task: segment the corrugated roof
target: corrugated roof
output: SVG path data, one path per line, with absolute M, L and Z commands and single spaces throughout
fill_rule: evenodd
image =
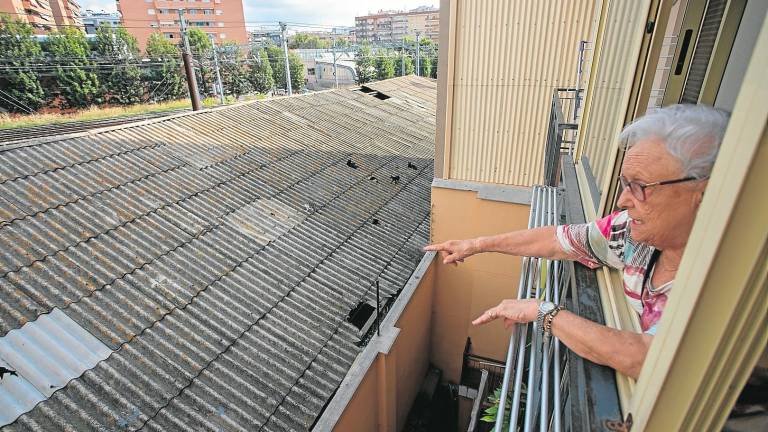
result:
M 0 333 L 0 337 L 58 308 L 114 352 L 8 426 L 7 430 L 178 430 L 302 430 L 310 428 L 360 350 L 358 330 L 345 320 L 350 309 L 363 300 L 374 302 L 373 281 L 379 279 L 384 297 L 395 295 L 416 268 L 429 234 L 430 185 L 433 175 L 435 81 L 409 76 L 370 85 L 379 91 L 392 93 L 386 101 L 356 90 L 337 90 L 240 105 L 87 134 L 58 138 L 0 152 Z

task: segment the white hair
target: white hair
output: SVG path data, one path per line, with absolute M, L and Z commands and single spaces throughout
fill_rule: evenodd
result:
M 702 105 L 678 104 L 650 111 L 624 128 L 619 137 L 627 150 L 641 140 L 656 138 L 664 142 L 667 150 L 681 162 L 683 169 L 683 176 L 689 176 L 700 179 L 709 177 L 714 164 L 728 123 L 729 115 L 726 111 Z

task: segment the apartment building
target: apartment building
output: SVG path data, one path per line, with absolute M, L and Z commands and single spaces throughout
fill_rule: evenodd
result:
M 397 11 L 393 10 L 385 11 L 381 10 L 375 14 L 356 17 L 355 33 L 357 41 L 365 41 L 374 43 L 398 43 L 406 36 L 415 37 L 417 33 L 430 38 L 437 44 L 439 35 L 439 9 L 431 7 L 421 7 L 407 11 Z
M 82 22 L 80 5 L 74 0 L 0 0 L 0 13 L 6 13 L 19 18 L 33 26 L 36 34 L 43 34 L 68 26 L 73 26 L 82 27 Z
M 137 38 L 141 51 L 145 48 L 147 40 L 152 33 L 161 32 L 166 38 L 177 40 L 181 38 L 178 9 L 184 9 L 184 16 L 189 28 L 198 28 L 211 35 L 218 41 L 233 40 L 243 44 L 248 43 L 248 35 L 246 31 L 243 5 L 241 0 L 194 0 L 178 1 L 156 0 L 117 0 L 118 10 L 122 16 L 123 25 Z
M 86 10 L 82 15 L 83 24 L 86 34 L 96 34 L 96 30 L 103 24 L 106 23 L 113 27 L 121 26 L 121 19 L 119 14 L 102 11 L 98 11 Z

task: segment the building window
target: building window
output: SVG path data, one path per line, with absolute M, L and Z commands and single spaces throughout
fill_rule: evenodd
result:
M 219 36 L 221 39 L 225 39 L 226 38 L 226 34 L 224 33 L 220 33 Z
M 219 22 L 217 23 L 219 27 L 224 27 L 224 22 Z
M 159 25 L 155 22 L 152 22 L 148 25 L 152 28 L 157 28 L 158 26 Z
M 218 10 L 218 8 L 215 12 L 216 15 L 222 15 L 223 13 L 223 11 L 222 10 Z
M 189 9 L 187 10 L 188 14 L 193 15 L 199 14 L 198 13 L 198 9 Z
M 213 10 L 211 9 L 204 9 L 202 10 L 204 15 L 211 15 L 213 14 Z
M 148 16 L 149 15 L 155 15 L 155 10 L 153 9 L 147 9 Z

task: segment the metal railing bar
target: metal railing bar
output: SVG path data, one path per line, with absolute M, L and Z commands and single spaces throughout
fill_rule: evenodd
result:
M 536 412 L 534 400 L 534 396 L 538 396 L 537 387 L 537 380 L 539 372 L 539 363 L 538 352 L 541 347 L 541 342 L 539 332 L 538 324 L 535 320 L 531 325 L 533 342 L 531 345 L 531 352 L 529 361 L 528 380 L 526 406 L 523 431 L 530 432 L 534 420 L 533 415 Z M 539 299 L 541 295 L 541 288 L 542 282 L 541 278 L 542 266 L 542 259 L 537 259 L 537 267 L 534 280 L 535 286 L 535 298 Z M 543 210 L 539 216 L 539 221 L 538 226 L 544 226 L 545 216 Z
M 496 432 L 501 432 L 503 427 L 503 423 L 506 406 L 506 400 L 509 389 L 509 384 L 511 373 L 511 367 L 514 363 L 516 342 L 516 338 L 520 338 L 519 326 L 516 326 L 511 335 L 506 359 L 504 375 L 501 392 L 495 427 Z M 524 282 L 527 278 L 527 274 L 521 276 L 518 288 L 518 299 L 523 299 L 524 286 Z M 534 208 L 532 208 L 529 214 L 528 229 L 532 228 L 535 220 Z M 524 271 L 527 269 L 530 258 L 523 256 L 521 269 Z M 536 188 L 534 188 L 534 199 L 532 202 L 532 206 L 537 206 L 537 199 Z
M 554 336 L 554 398 L 553 421 L 553 428 L 554 432 L 561 432 L 561 386 L 560 343 L 558 338 Z M 554 266 L 554 283 L 555 287 L 554 298 L 554 304 L 561 305 L 559 272 L 560 270 L 559 261 L 555 261 Z M 557 203 L 557 192 L 555 192 L 554 214 L 555 220 L 555 225 L 557 225 L 559 215 Z

